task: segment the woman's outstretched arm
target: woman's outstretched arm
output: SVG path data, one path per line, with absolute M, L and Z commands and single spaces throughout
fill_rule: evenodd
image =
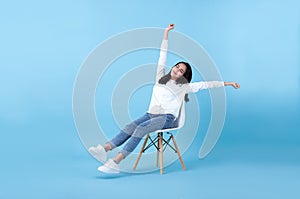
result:
M 206 89 L 215 88 L 226 86 L 232 86 L 236 89 L 240 88 L 240 86 L 239 84 L 235 82 L 231 82 L 215 81 L 201 81 L 199 82 L 194 82 L 189 84 L 187 92 L 196 92 L 200 90 Z

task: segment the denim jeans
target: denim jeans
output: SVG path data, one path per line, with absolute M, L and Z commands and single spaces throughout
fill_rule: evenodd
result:
M 146 113 L 146 114 L 129 124 L 125 126 L 125 128 L 118 133 L 113 139 L 108 142 L 111 145 L 112 149 L 117 147 L 123 144 L 124 142 L 128 140 L 121 152 L 119 152 L 123 154 L 124 158 L 128 156 L 137 146 L 141 140 L 146 134 L 159 130 L 168 128 L 172 128 L 174 124 L 174 116 L 171 114 L 154 114 Z

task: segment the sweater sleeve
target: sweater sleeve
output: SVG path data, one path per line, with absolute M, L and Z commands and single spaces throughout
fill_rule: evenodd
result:
M 224 86 L 224 82 L 222 81 L 202 81 L 198 82 L 190 83 L 188 87 L 187 92 L 192 92 L 194 93 L 200 90 L 214 88 L 222 87 Z
M 168 44 L 168 40 L 163 40 L 161 44 L 159 60 L 158 59 L 158 64 L 156 76 L 156 82 L 158 82 L 160 78 L 164 76 L 165 75 L 165 71 L 167 55 Z

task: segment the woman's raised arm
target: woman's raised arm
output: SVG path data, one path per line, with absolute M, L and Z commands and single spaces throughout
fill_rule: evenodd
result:
M 160 51 L 160 55 L 159 57 L 157 70 L 156 77 L 156 82 L 158 82 L 160 78 L 164 76 L 165 74 L 165 69 L 167 56 L 168 42 L 168 32 L 173 29 L 174 29 L 175 24 L 170 24 L 166 29 L 165 27 L 164 37 L 161 46 Z

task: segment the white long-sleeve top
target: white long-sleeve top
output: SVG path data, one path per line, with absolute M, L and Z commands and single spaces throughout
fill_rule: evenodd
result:
M 181 84 L 177 84 L 175 80 L 170 80 L 164 85 L 158 83 L 159 79 L 165 75 L 165 71 L 167 56 L 168 40 L 163 40 L 161 45 L 160 54 L 159 58 L 158 63 L 156 78 L 156 82 L 153 88 L 152 95 L 148 111 L 148 113 L 155 114 L 173 114 L 177 119 L 181 105 L 183 102 L 185 94 L 191 92 L 196 92 L 200 90 L 205 89 L 220 87 L 224 86 L 224 81 L 203 81 L 191 83 Z

